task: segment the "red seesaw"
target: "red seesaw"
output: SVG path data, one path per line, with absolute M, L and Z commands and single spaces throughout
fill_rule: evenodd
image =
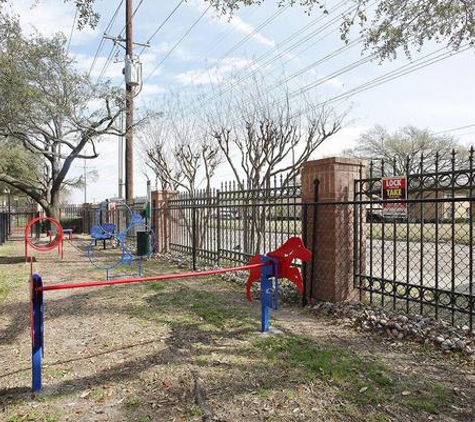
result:
M 277 309 L 278 305 L 278 277 L 284 277 L 296 284 L 298 290 L 302 295 L 303 289 L 302 279 L 299 268 L 290 266 L 294 258 L 307 262 L 311 257 L 310 251 L 306 249 L 300 238 L 292 237 L 277 250 L 264 255 L 257 255 L 251 258 L 251 263 L 248 265 L 205 271 L 126 279 L 87 282 L 44 286 L 41 277 L 37 274 L 32 274 L 30 278 L 30 305 L 32 352 L 32 391 L 37 391 L 42 389 L 41 374 L 41 366 L 43 350 L 43 317 L 44 313 L 43 306 L 43 292 L 48 291 L 133 283 L 198 277 L 249 270 L 250 274 L 246 284 L 248 300 L 251 301 L 250 292 L 251 285 L 260 279 L 261 283 L 260 299 L 261 303 L 261 332 L 269 331 L 270 308 Z

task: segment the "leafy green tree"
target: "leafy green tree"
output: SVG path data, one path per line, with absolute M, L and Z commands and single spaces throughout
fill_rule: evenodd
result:
M 98 156 L 96 143 L 104 134 L 121 134 L 114 126 L 124 106 L 121 93 L 104 84 L 92 87 L 88 78 L 75 70 L 73 61 L 67 56 L 64 37 L 58 36 L 49 39 L 38 35 L 24 37 L 17 21 L 4 17 L 0 17 L 0 144 L 1 150 L 0 181 L 27 195 L 41 205 L 48 216 L 56 216 L 62 189 L 81 184 L 82 178 L 67 178 L 72 164 L 76 159 L 92 159 Z
M 349 0 L 348 5 L 348 11 L 342 18 L 340 30 L 343 39 L 348 43 L 350 30 L 356 26 L 364 40 L 366 48 L 375 51 L 380 59 L 394 58 L 400 48 L 408 55 L 414 47 L 418 51 L 425 42 L 432 40 L 439 42 L 445 42 L 449 48 L 456 50 L 464 43 L 475 44 L 475 0 L 406 0 L 402 1 L 388 0 Z M 88 25 L 93 27 L 97 25 L 99 16 L 94 10 L 94 4 L 96 0 L 62 0 L 74 4 L 79 12 L 78 27 Z M 206 0 L 217 10 L 224 14 L 231 14 L 240 7 L 256 4 L 261 4 L 265 0 Z M 279 0 L 279 6 L 299 4 L 309 13 L 316 7 L 327 13 L 326 0 Z M 7 3 L 12 0 L 0 0 L 0 6 Z M 368 12 L 374 6 L 374 11 Z

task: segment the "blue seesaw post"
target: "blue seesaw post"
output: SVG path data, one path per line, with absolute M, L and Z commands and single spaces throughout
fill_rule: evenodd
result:
M 43 314 L 44 310 L 43 305 L 43 291 L 38 291 L 37 288 L 43 286 L 41 277 L 37 274 L 33 274 L 31 282 L 32 283 L 31 290 L 32 336 L 32 391 L 35 392 L 41 390 L 42 386 L 42 365 L 43 343 Z
M 266 265 L 261 268 L 261 289 L 260 293 L 261 309 L 261 332 L 268 332 L 270 323 L 270 311 L 271 307 L 277 308 L 277 303 L 273 303 L 272 286 L 271 278 L 274 277 L 277 281 L 277 268 L 278 264 L 277 260 L 263 255 L 262 260 L 263 263 L 272 262 L 273 265 Z M 276 294 L 278 292 L 273 292 Z

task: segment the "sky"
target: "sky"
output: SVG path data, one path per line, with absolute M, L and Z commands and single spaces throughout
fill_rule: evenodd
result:
M 268 86 L 275 87 L 277 94 L 285 79 L 298 104 L 302 90 L 316 102 L 339 100 L 331 103 L 337 113 L 347 113 L 344 128 L 320 147 L 313 158 L 339 155 L 342 150 L 354 147 L 359 135 L 376 124 L 382 125 L 393 131 L 407 124 L 453 135 L 468 146 L 475 137 L 475 126 L 462 130 L 451 129 L 475 124 L 475 85 L 473 77 L 475 69 L 475 50 L 468 50 L 413 71 L 409 67 L 406 75 L 359 92 L 363 85 L 411 64 L 403 54 L 395 60 L 386 62 L 368 61 L 358 66 L 352 65 L 368 56 L 359 43 L 345 50 L 338 32 L 338 18 L 350 3 L 328 0 L 327 7 L 331 13 L 325 18 L 315 9 L 309 16 L 301 6 L 279 8 L 275 1 L 267 0 L 260 6 L 245 7 L 236 12 L 232 19 L 219 15 L 202 0 L 160 0 L 133 0 L 136 11 L 133 23 L 135 42 L 147 42 L 159 26 L 164 24 L 152 39 L 148 48 L 136 46 L 134 53 L 140 56 L 143 67 L 144 85 L 136 100 L 138 110 L 158 109 L 170 92 L 178 94 L 195 105 L 197 94 L 204 95 L 203 104 L 219 107 L 219 97 L 210 93 L 212 89 L 232 89 L 233 95 L 239 95 L 239 89 L 251 80 L 253 72 L 259 71 Z M 118 8 L 120 0 L 96 0 L 96 8 L 101 17 L 97 29 L 86 28 L 80 31 L 74 28 L 75 8 L 61 0 L 15 0 L 11 8 L 19 15 L 24 32 L 37 31 L 47 36 L 62 31 L 69 41 L 69 52 L 75 59 L 78 70 L 90 73 L 92 80 L 109 79 L 119 87 L 123 82 L 123 48 L 113 49 L 113 42 L 102 38 L 105 32 L 116 37 L 123 31 L 125 22 L 125 6 Z M 96 170 L 98 177 L 87 185 L 87 202 L 98 202 L 118 195 L 118 138 L 110 137 L 99 143 L 100 157 L 87 163 L 88 168 Z M 151 176 L 138 149 L 135 154 L 135 195 L 144 195 L 146 191 L 146 175 Z M 449 50 L 444 50 L 427 57 L 444 46 L 429 43 L 411 58 L 416 66 Z M 224 168 L 217 173 L 216 183 L 233 178 L 229 170 Z M 84 202 L 84 190 L 73 191 L 69 201 L 73 203 Z M 73 168 L 73 174 L 80 174 L 84 168 L 83 162 L 77 161 Z M 113 60 L 107 60 L 112 49 L 115 54 Z M 162 23 L 179 4 L 167 22 Z

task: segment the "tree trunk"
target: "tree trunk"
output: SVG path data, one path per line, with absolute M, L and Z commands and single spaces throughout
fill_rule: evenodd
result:
M 49 206 L 45 209 L 46 216 L 57 219 L 59 221 L 60 216 L 59 209 L 60 194 L 59 189 L 55 190 L 51 190 L 51 197 Z

